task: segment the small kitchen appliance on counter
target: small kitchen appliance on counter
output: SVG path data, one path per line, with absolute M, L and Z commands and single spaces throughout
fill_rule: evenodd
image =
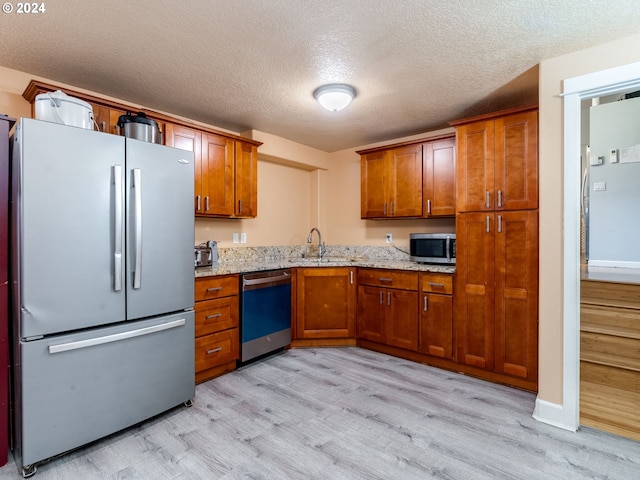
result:
M 118 133 L 128 138 L 132 138 L 152 143 L 161 143 L 161 134 L 157 123 L 154 119 L 147 118 L 145 112 L 139 112 L 135 115 L 128 111 L 126 114 L 120 116 L 117 123 Z
M 412 233 L 410 236 L 410 259 L 418 263 L 456 265 L 456 233 Z
M 93 129 L 94 121 L 93 109 L 91 105 L 83 100 L 70 96 L 59 90 L 53 92 L 43 93 L 36 96 L 35 103 L 35 119 L 58 123 L 69 126 L 73 126 L 91 130 Z
M 195 268 L 202 267 L 207 267 L 214 266 L 218 264 L 218 258 L 217 241 L 210 240 L 199 245 L 195 246 L 194 253 L 194 257 Z

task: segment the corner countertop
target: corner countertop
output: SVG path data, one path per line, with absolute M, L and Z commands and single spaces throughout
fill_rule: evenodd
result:
M 275 258 L 260 260 L 220 262 L 217 266 L 209 267 L 200 267 L 195 270 L 195 278 L 234 274 L 240 274 L 253 272 L 288 268 L 305 267 L 355 267 L 374 268 L 451 274 L 455 273 L 455 266 L 422 264 L 407 260 L 367 258 L 348 258 L 327 256 L 320 261 L 316 258 Z

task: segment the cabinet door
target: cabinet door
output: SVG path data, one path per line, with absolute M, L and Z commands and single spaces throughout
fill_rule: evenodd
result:
M 326 268 L 306 268 L 298 269 L 296 275 L 296 339 L 335 338 L 355 338 L 356 291 L 354 270 L 347 268 Z
M 456 223 L 457 243 L 456 273 L 457 279 L 456 299 L 457 357 L 459 362 L 492 371 L 494 363 L 494 253 L 494 240 L 495 218 L 494 214 L 480 213 L 458 214 Z
M 494 209 L 494 162 L 495 124 L 494 120 L 474 122 L 457 127 L 456 134 L 457 155 L 456 180 L 456 203 L 457 212 L 487 211 Z
M 495 315 L 496 323 L 495 368 L 497 372 L 513 375 L 533 381 L 537 381 L 538 258 L 538 211 L 518 211 L 516 212 L 504 212 L 497 214 L 498 229 L 495 235 L 496 295 Z
M 388 197 L 387 216 L 394 217 L 422 217 L 422 185 L 422 144 L 417 144 L 393 149 L 389 157 L 390 164 L 387 171 L 388 181 Z
M 120 116 L 125 114 L 126 112 L 122 110 L 111 109 L 107 107 L 95 104 L 92 104 L 94 116 L 94 120 L 97 126 L 98 130 L 105 133 L 116 134 L 118 133 L 116 127 Z
M 235 141 L 235 205 L 234 215 L 238 217 L 257 217 L 257 147 L 251 144 L 239 141 Z
M 225 216 L 233 216 L 234 192 L 234 141 L 219 135 L 203 133 L 202 138 L 202 213 L 206 215 Z
M 358 288 L 358 306 L 357 315 L 358 337 L 364 339 L 380 343 L 386 343 L 385 300 L 385 289 L 370 286 L 360 285 Z
M 495 149 L 495 209 L 513 210 L 534 209 L 538 208 L 538 118 L 537 111 L 531 111 L 498 118 L 495 121 L 495 134 L 496 138 Z
M 424 213 L 425 217 L 454 216 L 456 199 L 455 194 L 455 155 L 454 150 L 455 138 L 450 138 L 427 143 L 423 145 L 423 183 Z
M 386 216 L 387 210 L 387 202 L 385 189 L 386 151 L 382 151 L 364 155 L 361 157 L 361 218 L 382 218 Z
M 418 302 L 418 293 L 415 291 L 389 289 L 385 292 L 387 325 L 388 325 L 386 343 L 389 345 L 414 351 L 418 351 L 418 337 L 419 325 Z
M 421 303 L 420 334 L 419 351 L 426 354 L 443 358 L 453 359 L 453 299 L 451 295 L 429 294 L 423 293 Z
M 196 215 L 204 212 L 202 180 L 201 132 L 178 125 L 167 123 L 165 126 L 165 145 L 194 152 L 194 179 L 195 183 L 194 188 L 194 208 Z

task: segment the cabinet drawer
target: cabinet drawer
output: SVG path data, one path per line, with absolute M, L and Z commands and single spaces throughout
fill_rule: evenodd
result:
M 195 371 L 196 373 L 239 359 L 239 335 L 237 327 L 232 329 L 196 338 L 195 343 Z
M 211 277 L 205 278 L 199 278 L 195 280 L 195 302 L 239 294 L 239 279 L 237 275 L 232 275 L 230 276 Z
M 437 274 L 427 273 L 421 275 L 421 283 L 420 290 L 423 292 L 428 292 L 444 294 L 453 294 L 453 276 L 448 274 Z
M 198 337 L 212 333 L 236 327 L 238 327 L 238 295 L 222 298 L 195 303 L 195 309 L 196 314 L 195 327 L 195 336 Z
M 418 272 L 405 272 L 380 269 L 370 269 L 362 268 L 358 270 L 358 283 L 362 285 L 367 285 L 400 289 L 411 290 L 418 290 Z

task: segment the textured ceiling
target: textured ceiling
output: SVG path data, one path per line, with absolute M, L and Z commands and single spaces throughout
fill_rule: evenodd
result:
M 397 0 L 143 0 L 127 1 L 46 0 L 44 14 L 0 14 L 0 65 L 55 80 L 239 132 L 254 129 L 273 134 L 329 152 L 444 127 L 448 121 L 470 115 L 537 102 L 538 65 L 539 61 L 640 32 L 640 11 L 637 0 Z M 323 110 L 311 95 L 319 85 L 336 82 L 352 84 L 359 94 L 346 110 L 334 113 Z

